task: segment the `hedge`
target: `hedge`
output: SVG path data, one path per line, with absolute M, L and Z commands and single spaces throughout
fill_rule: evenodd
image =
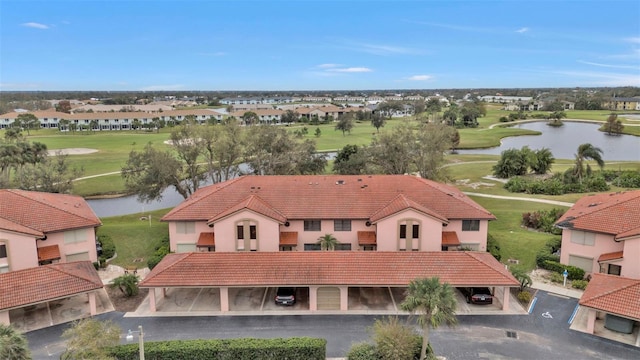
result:
M 582 269 L 574 266 L 561 264 L 557 262 L 549 260 L 545 260 L 542 264 L 542 268 L 553 271 L 557 273 L 562 274 L 566 268 L 568 275 L 568 280 L 583 280 L 586 272 Z
M 291 360 L 303 359 L 316 360 L 326 360 L 326 340 L 317 338 L 298 337 L 292 338 L 257 339 L 253 338 L 227 339 L 219 339 L 179 340 L 152 342 L 145 342 L 145 360 L 179 360 L 183 359 L 196 360 L 202 359 L 229 360 L 270 360 L 274 359 Z M 109 355 L 118 360 L 139 360 L 138 344 L 128 344 L 113 347 L 108 349 Z

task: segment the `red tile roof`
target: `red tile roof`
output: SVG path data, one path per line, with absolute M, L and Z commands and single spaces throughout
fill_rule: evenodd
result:
M 387 217 L 408 209 L 412 209 L 423 213 L 444 222 L 448 222 L 448 220 L 443 216 L 434 211 L 427 208 L 416 202 L 409 199 L 403 194 L 399 194 L 388 204 L 379 210 L 370 217 L 371 222 L 376 222 Z
M 13 189 L 1 189 L 0 194 L 0 228 L 38 236 L 42 233 L 101 226 L 100 220 L 82 197 L 71 195 L 29 191 Z
M 58 245 L 49 245 L 51 246 L 38 247 L 37 250 L 38 257 L 38 261 L 42 261 L 57 260 L 61 258 L 59 249 Z
M 357 234 L 358 240 L 358 244 L 361 245 L 376 245 L 377 243 L 376 231 L 358 231 Z
M 579 305 L 606 312 L 640 321 L 640 280 L 627 278 L 613 275 L 594 273 L 584 293 L 579 301 Z
M 286 218 L 271 206 L 264 201 L 259 197 L 255 195 L 251 195 L 246 199 L 208 220 L 208 222 L 214 222 L 239 211 L 247 209 L 268 217 L 273 219 L 281 223 L 285 223 Z
M 296 246 L 298 241 L 298 232 L 280 232 L 280 234 L 279 245 L 294 246 Z
M 451 246 L 456 246 L 461 245 L 456 232 L 454 231 L 443 231 L 442 234 L 442 245 Z
M 103 284 L 97 272 L 91 262 L 87 261 L 79 261 L 81 262 L 61 263 L 42 266 L 0 274 L 0 310 L 16 308 L 83 293 L 102 288 Z
M 368 219 L 392 204 L 400 194 L 405 200 L 406 208 L 414 207 L 437 218 L 450 219 L 496 219 L 493 215 L 454 187 L 409 175 L 309 175 L 307 176 L 245 176 L 202 188 L 163 217 L 164 221 L 205 221 L 221 217 L 243 208 L 249 208 L 251 194 L 259 198 L 262 205 L 258 206 L 256 201 L 254 211 L 263 205 L 287 219 Z M 275 219 L 277 215 L 269 215 Z
M 490 253 L 472 252 L 369 252 L 346 251 L 310 251 L 306 252 L 284 252 L 188 253 L 168 254 L 141 283 L 141 287 L 194 287 L 217 286 L 341 285 L 364 286 L 406 286 L 414 278 L 438 276 L 443 282 L 447 282 L 454 286 L 471 286 L 475 285 L 496 286 L 519 286 L 518 281 Z
M 200 232 L 198 240 L 196 244 L 197 247 L 210 247 L 215 246 L 215 236 L 214 232 Z
M 586 196 L 577 201 L 556 223 L 556 225 L 565 228 L 583 230 L 614 235 L 617 240 L 640 235 L 640 190 L 626 192 L 599 194 Z
M 601 254 L 598 259 L 598 262 L 608 261 L 612 260 L 621 259 L 623 258 L 623 251 L 620 251 L 616 252 Z

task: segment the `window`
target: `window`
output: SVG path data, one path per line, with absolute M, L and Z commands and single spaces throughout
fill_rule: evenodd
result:
M 463 220 L 462 223 L 462 231 L 479 231 L 480 225 L 480 220 Z
M 573 230 L 571 233 L 571 242 L 573 243 L 590 246 L 594 246 L 595 242 L 595 233 L 581 231 Z
M 319 244 L 304 244 L 304 251 L 317 251 L 321 250 L 321 245 Z
M 80 229 L 78 230 L 68 231 L 64 232 L 64 243 L 67 244 L 78 243 L 86 241 L 87 230 L 85 229 Z
M 350 251 L 351 249 L 351 244 L 347 243 L 340 243 L 335 245 L 335 250 L 338 251 L 338 250 L 343 251 Z
M 250 234 L 250 239 L 252 240 L 256 240 L 257 238 L 257 230 L 255 225 L 251 225 L 249 226 Z
M 407 226 L 406 224 L 402 224 L 401 226 L 400 224 L 400 233 L 399 237 L 402 239 L 406 239 L 406 234 Z
M 376 251 L 376 245 L 364 245 L 363 247 L 363 251 Z
M 179 234 L 194 234 L 195 232 L 195 222 L 176 222 L 176 233 Z
M 304 220 L 304 231 L 321 231 L 321 221 L 319 220 Z
M 351 220 L 334 220 L 334 231 L 351 231 Z
M 66 261 L 68 262 L 81 261 L 90 260 L 90 257 L 88 252 L 84 252 L 80 253 L 72 254 L 67 254 L 66 257 Z
M 7 249 L 6 244 L 0 244 L 0 258 L 6 258 L 7 256 Z
M 621 267 L 620 265 L 610 264 L 608 266 L 608 274 L 620 276 L 621 274 Z
M 244 226 L 242 225 L 237 225 L 237 239 L 240 240 L 244 239 Z
M 196 250 L 196 244 L 177 244 L 176 252 L 178 253 L 191 252 L 195 252 Z
M 419 237 L 419 226 L 418 224 L 414 224 L 413 226 L 412 224 L 412 238 L 414 239 L 418 239 Z

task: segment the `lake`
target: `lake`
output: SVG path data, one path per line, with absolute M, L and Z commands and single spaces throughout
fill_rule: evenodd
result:
M 603 160 L 608 161 L 640 161 L 640 137 L 628 135 L 612 136 L 599 131 L 600 124 L 565 121 L 562 127 L 552 127 L 543 122 L 535 122 L 516 125 L 512 127 L 543 132 L 541 135 L 529 135 L 503 138 L 500 146 L 486 149 L 473 149 L 457 150 L 461 154 L 485 154 L 500 155 L 503 150 L 514 148 L 519 149 L 526 145 L 532 149 L 549 148 L 557 159 L 574 159 L 578 146 L 585 143 L 589 143 L 603 150 Z

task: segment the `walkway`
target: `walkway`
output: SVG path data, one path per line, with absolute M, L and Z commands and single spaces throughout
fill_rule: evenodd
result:
M 532 198 L 528 197 L 517 197 L 497 195 L 469 192 L 462 192 L 469 196 L 473 196 L 498 199 L 509 200 L 525 201 L 543 203 L 561 206 L 567 207 L 571 207 L 575 204 L 569 202 L 565 202 L 552 200 Z

